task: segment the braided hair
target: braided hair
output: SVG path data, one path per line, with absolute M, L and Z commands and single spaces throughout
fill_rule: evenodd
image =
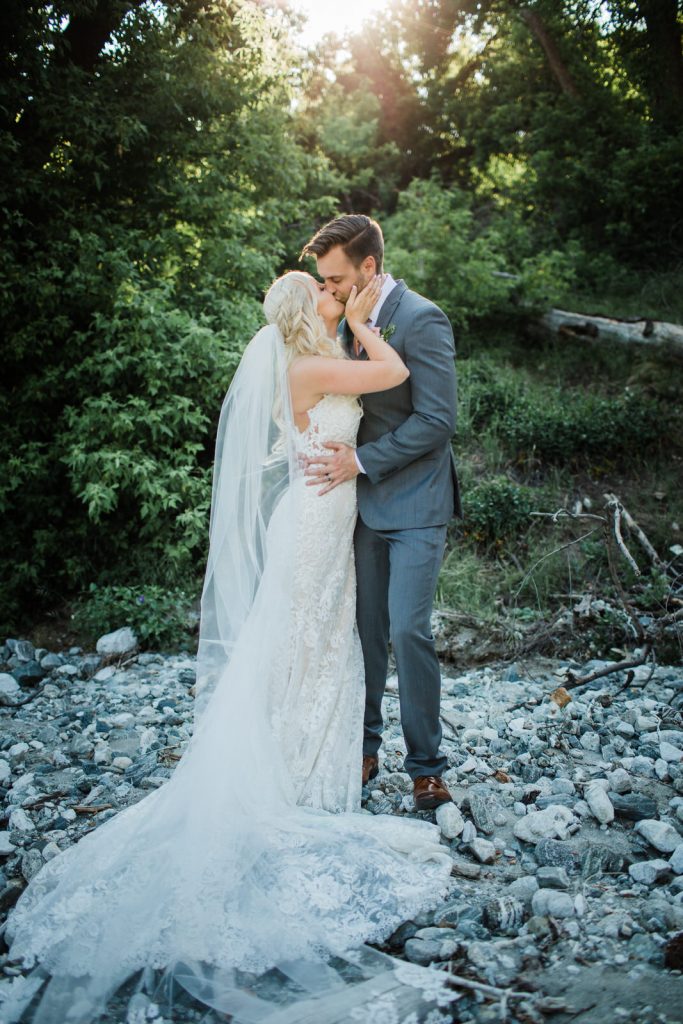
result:
M 298 355 L 321 355 L 343 358 L 344 352 L 338 339 L 331 338 L 327 335 L 324 321 L 317 311 L 318 292 L 315 281 L 310 274 L 300 271 L 289 271 L 274 281 L 266 294 L 263 305 L 268 322 L 278 326 L 283 335 L 288 364 Z

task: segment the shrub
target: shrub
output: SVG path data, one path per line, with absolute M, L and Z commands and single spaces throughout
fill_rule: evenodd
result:
M 529 514 L 534 508 L 533 493 L 530 488 L 518 485 L 503 476 L 496 476 L 477 485 L 463 496 L 463 504 L 465 533 L 481 544 L 493 544 L 500 547 L 505 540 L 529 525 Z
M 191 641 L 191 626 L 188 615 L 189 596 L 183 589 L 177 588 L 167 590 L 160 586 L 132 586 L 114 585 L 100 586 L 91 582 L 87 594 L 76 603 L 72 618 L 74 626 L 78 629 L 91 633 L 94 638 L 123 626 L 130 626 L 137 635 L 141 648 L 177 647 L 184 641 Z
M 534 458 L 553 464 L 610 462 L 615 463 L 631 462 L 658 444 L 661 434 L 662 411 L 658 402 L 639 393 L 627 391 L 612 398 L 579 392 L 564 393 L 559 392 L 520 396 L 498 418 L 497 429 L 508 448 L 520 462 L 527 462 Z

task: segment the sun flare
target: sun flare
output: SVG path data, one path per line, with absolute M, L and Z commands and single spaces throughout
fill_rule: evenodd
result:
M 307 21 L 300 36 L 301 41 L 309 45 L 313 44 L 328 32 L 334 32 L 340 35 L 359 27 L 373 14 L 385 11 L 389 14 L 393 0 L 334 0 L 293 0 L 293 6 L 305 14 Z

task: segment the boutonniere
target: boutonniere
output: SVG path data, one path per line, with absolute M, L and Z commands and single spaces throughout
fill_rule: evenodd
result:
M 380 330 L 380 335 L 384 341 L 388 342 L 391 337 L 396 329 L 396 325 L 392 323 L 385 327 Z

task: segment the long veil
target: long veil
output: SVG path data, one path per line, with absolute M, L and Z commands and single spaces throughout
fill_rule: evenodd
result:
M 41 867 L 8 915 L 5 931 L 11 961 L 22 963 L 23 973 L 0 989 L 0 1019 L 7 1024 L 90 1024 L 104 1013 L 113 997 L 126 989 L 128 1024 L 156 1018 L 151 1002 L 173 1022 L 175 1004 L 188 993 L 207 1008 L 206 1021 L 230 1019 L 235 1024 L 292 1024 L 310 1019 L 373 1019 L 372 1006 L 383 1008 L 392 1022 L 451 1020 L 440 1012 L 454 996 L 444 972 L 401 962 L 375 949 L 404 920 L 434 906 L 449 891 L 451 859 L 432 823 L 364 812 L 339 814 L 297 805 L 285 760 L 271 729 L 268 711 L 269 681 L 281 665 L 292 623 L 292 570 L 297 554 L 297 510 L 301 492 L 282 334 L 272 323 L 258 332 L 247 347 L 222 407 L 216 443 L 208 559 L 202 600 L 193 734 L 169 780 L 110 818 Z

